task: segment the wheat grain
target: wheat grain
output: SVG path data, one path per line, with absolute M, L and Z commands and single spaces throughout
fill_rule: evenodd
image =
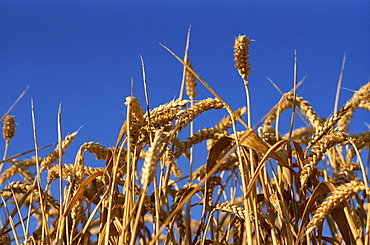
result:
M 294 107 L 293 106 L 295 102 L 296 107 L 300 108 L 303 114 L 308 120 L 313 127 L 319 127 L 324 123 L 324 119 L 317 117 L 317 113 L 314 110 L 310 105 L 308 101 L 304 100 L 304 97 L 294 96 L 294 94 L 289 92 L 289 93 L 284 94 L 282 98 L 278 104 L 270 111 L 267 117 L 264 122 L 264 125 L 270 125 L 276 120 L 278 113 L 280 114 L 286 110 L 292 107 Z
M 294 105 L 289 101 L 287 99 L 288 97 L 293 96 L 292 93 L 287 93 L 285 94 L 284 94 L 278 103 L 271 109 L 266 118 L 263 124 L 266 125 L 270 125 L 275 121 L 276 121 L 277 116 L 286 110 L 292 107 Z
M 222 129 L 226 130 L 230 128 L 232 123 L 232 120 L 230 115 L 228 115 L 228 116 L 224 118 L 216 125 L 215 124 L 215 128 Z M 246 114 L 246 108 L 245 106 L 240 108 L 235 111 L 235 115 L 238 117 L 240 117 Z
M 70 182 L 72 181 L 75 175 L 75 173 L 74 164 L 64 164 L 62 165 L 63 179 L 64 179 Z M 60 166 L 56 165 L 52 166 L 48 169 L 48 174 L 47 179 L 48 183 L 52 183 L 53 182 L 61 176 L 60 170 Z M 105 169 L 103 168 L 96 168 L 84 166 L 84 170 L 83 171 L 85 175 L 91 175 L 99 171 L 103 171 Z M 100 177 L 102 176 L 96 178 L 97 180 L 101 180 L 105 177 Z
M 0 178 L 0 185 L 4 184 L 7 180 L 16 174 L 19 173 L 24 176 L 25 180 L 29 183 L 33 183 L 33 174 L 29 172 L 28 168 L 36 165 L 36 160 L 34 156 L 32 159 L 28 159 L 22 160 L 20 163 L 16 158 L 11 161 L 10 161 L 13 165 L 1 173 Z
M 154 219 L 156 216 L 156 211 L 155 204 L 150 196 L 149 196 L 145 193 L 143 193 L 144 195 L 144 206 L 145 208 L 152 216 Z M 158 220 L 162 223 L 164 223 L 167 218 L 167 214 L 161 210 L 160 209 Z M 143 190 L 141 189 L 136 185 L 135 184 L 135 189 L 134 191 L 135 195 L 139 197 L 142 194 Z

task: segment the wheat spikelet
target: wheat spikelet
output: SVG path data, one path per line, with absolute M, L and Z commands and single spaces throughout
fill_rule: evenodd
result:
M 299 96 L 293 97 L 295 96 L 291 93 L 290 92 L 286 98 L 286 99 L 292 103 L 295 101 L 296 105 L 302 112 L 304 116 L 308 119 L 310 123 L 314 128 L 318 127 L 322 125 L 323 121 L 322 119 L 317 117 L 317 113 L 314 110 L 310 105 L 308 101 L 304 100 L 304 98 Z
M 144 187 L 148 187 L 153 180 L 155 175 L 156 175 L 157 164 L 162 155 L 163 150 L 163 146 L 162 144 L 166 136 L 165 137 L 164 131 L 164 127 L 156 132 L 153 142 L 149 149 L 144 162 L 142 170 L 142 175 L 141 182 Z
M 85 143 L 80 147 L 84 150 L 88 152 L 96 154 L 95 155 L 97 160 L 105 160 L 106 158 L 107 152 L 108 154 L 109 149 L 106 149 L 106 147 L 99 144 L 101 143 L 88 142 L 86 143 Z
M 128 96 L 127 98 L 126 96 L 126 102 L 124 103 L 126 106 L 130 105 L 131 107 L 131 115 L 133 115 L 139 122 L 143 122 L 144 121 L 143 112 L 141 106 L 138 101 L 138 98 L 132 96 Z
M 343 142 L 347 139 L 348 135 L 346 133 L 340 132 L 332 132 L 331 134 L 325 135 L 314 145 L 312 150 L 308 157 L 305 160 L 305 162 L 302 170 L 300 174 L 300 181 L 302 186 L 306 183 L 313 172 L 314 168 L 318 163 L 321 159 L 326 151 L 333 146 L 337 144 L 339 144 Z
M 178 144 L 176 144 L 176 151 L 174 155 L 176 159 L 180 157 L 182 153 L 194 145 L 199 143 L 205 140 L 214 138 L 218 137 L 222 137 L 223 132 L 225 131 L 223 129 L 211 128 L 208 128 L 200 130 L 198 132 L 189 137 L 188 137 L 186 141 L 178 142 Z
M 359 234 L 363 234 L 363 223 L 360 217 L 357 213 L 357 211 L 354 207 L 350 206 L 348 206 L 350 213 L 350 215 L 353 221 L 355 226 L 358 233 Z
M 39 203 L 41 198 L 49 204 L 55 208 L 59 208 L 59 202 L 52 196 L 46 192 L 42 190 L 42 194 L 41 196 L 38 190 L 38 189 L 34 187 L 34 185 L 20 181 L 15 181 L 17 182 L 12 182 L 6 187 L 2 190 L 0 191 L 0 195 L 4 196 L 5 197 L 12 197 L 14 192 L 15 193 L 27 193 L 31 188 L 33 192 L 33 201 Z
M 159 127 L 167 124 L 178 118 L 180 115 L 178 114 L 181 109 L 186 106 L 189 101 L 187 100 L 182 100 L 178 99 L 170 102 L 159 106 L 150 111 L 150 122 L 153 127 L 157 128 Z M 148 122 L 148 117 L 146 113 L 144 117 Z
M 320 127 L 323 123 L 324 119 L 317 117 L 317 113 L 314 110 L 310 105 L 308 101 L 304 100 L 304 97 L 294 96 L 294 94 L 289 92 L 289 93 L 284 94 L 281 100 L 269 113 L 268 117 L 264 120 L 264 125 L 270 125 L 276 120 L 278 112 L 280 114 L 286 110 L 292 107 L 293 107 L 294 103 L 300 109 L 303 114 L 309 121 L 312 126 L 316 128 L 316 127 Z
M 208 196 L 208 202 L 210 207 L 212 207 L 213 192 L 215 187 L 218 186 L 222 186 L 222 182 L 221 177 L 217 176 L 213 176 L 208 179 L 208 190 L 207 188 Z
M 325 122 L 323 126 L 318 128 L 317 129 L 315 133 L 312 137 L 310 142 L 309 143 L 308 147 L 309 147 L 313 145 L 325 135 L 329 133 L 329 131 L 333 129 L 333 127 L 349 110 L 353 107 L 353 103 L 349 102 L 348 102 L 337 112 L 328 120 L 326 121 Z
M 3 122 L 3 138 L 8 142 L 14 137 L 15 133 L 15 123 L 14 116 L 6 115 Z
M 145 193 L 143 193 L 144 195 L 144 206 L 147 211 L 153 216 L 151 217 L 156 217 L 156 212 L 155 203 L 150 196 L 149 196 Z M 161 210 L 160 209 L 158 220 L 162 223 L 164 223 L 167 218 L 167 214 Z M 134 191 L 135 195 L 139 197 L 142 193 L 144 191 L 141 189 L 136 185 L 135 184 L 135 189 Z
M 184 198 L 192 191 L 196 188 L 200 187 L 198 185 L 193 183 L 188 183 L 190 184 L 185 185 L 176 192 L 173 202 L 173 204 L 171 207 L 172 211 L 173 210 L 177 207 L 179 203 L 181 203 Z M 202 187 L 197 191 L 203 191 L 203 187 Z
M 18 173 L 18 169 L 17 167 L 13 165 L 14 166 L 12 166 L 1 173 L 0 180 L 0 185 L 3 185 L 7 180 L 13 176 Z
M 360 166 L 357 164 L 353 162 L 346 162 L 346 163 L 340 166 L 338 173 L 334 174 L 333 181 L 334 186 L 339 186 L 347 182 L 348 182 L 348 178 L 351 172 L 355 170 L 360 170 Z
M 366 189 L 366 186 L 362 182 L 356 181 L 352 181 L 349 183 L 347 183 L 337 187 L 337 188 L 317 209 L 314 213 L 312 219 L 306 227 L 306 233 L 310 233 L 314 228 L 321 224 L 328 214 L 330 214 L 333 209 L 339 204 L 347 200 L 359 192 Z
M 220 109 L 224 108 L 224 106 L 222 102 L 221 102 L 217 99 L 207 98 L 209 99 L 202 100 L 190 107 L 184 111 L 181 111 L 177 114 L 181 117 L 177 123 L 176 126 L 172 132 L 172 134 L 177 134 L 199 115 L 204 112 L 214 109 Z
M 196 96 L 196 79 L 193 73 L 188 69 L 186 69 L 185 72 L 185 76 L 186 92 L 190 99 L 190 100 L 194 100 L 194 99 Z M 188 60 L 187 58 L 186 63 L 190 68 L 192 68 L 192 65 L 189 59 Z
M 300 128 L 298 128 L 292 131 L 291 136 L 291 140 L 293 140 L 299 144 L 308 144 L 309 140 L 310 142 L 311 136 L 309 136 L 313 133 L 313 129 L 312 128 L 302 127 Z M 288 140 L 289 138 L 289 133 L 286 134 L 282 136 L 282 139 Z
M 236 219 L 234 223 L 234 224 L 233 228 L 234 226 L 233 243 L 234 245 L 238 245 L 242 244 L 243 236 L 243 225 L 240 219 Z
M 171 206 L 171 211 L 175 211 L 178 206 L 187 196 L 190 193 L 196 188 L 198 188 L 198 184 L 188 183 L 190 184 L 184 186 L 176 192 L 176 193 L 173 200 L 173 204 Z M 180 240 L 183 240 L 186 233 L 185 234 L 186 227 L 183 218 L 182 210 L 176 213 L 175 220 L 177 223 L 180 235 Z M 199 188 L 198 190 L 200 193 L 203 189 L 204 188 Z
M 18 173 L 23 176 L 24 180 L 28 183 L 33 183 L 34 179 L 34 177 L 32 173 L 28 170 L 28 166 L 27 166 L 22 165 L 22 163 L 15 159 L 13 159 L 12 163 L 17 169 L 17 173 Z
M 77 185 L 81 184 L 84 179 L 85 173 L 84 169 L 85 171 L 84 160 L 85 160 L 83 146 L 81 146 L 75 158 L 75 160 L 73 172 L 75 176 L 74 181 L 75 179 L 75 184 Z
M 248 80 L 248 75 L 249 75 L 251 71 L 249 59 L 249 48 L 248 46 L 251 40 L 244 35 L 240 35 L 235 39 L 234 46 L 234 57 L 235 55 L 234 61 L 236 62 L 235 67 L 237 68 L 240 75 L 245 82 Z
M 72 222 L 72 228 L 71 230 L 73 233 L 74 236 L 77 230 L 77 226 L 80 224 L 84 225 L 85 222 L 86 224 L 87 217 L 86 219 L 86 214 L 84 211 L 84 207 L 82 206 L 82 202 L 81 200 L 77 200 L 75 204 L 71 210 L 70 214 Z
M 264 124 L 258 128 L 258 134 L 263 140 L 271 145 L 273 145 L 278 141 L 281 136 L 276 137 L 276 130 L 271 125 L 267 124 Z
M 175 160 L 174 152 L 173 152 L 171 148 L 167 145 L 164 155 L 166 157 L 164 158 L 165 162 L 166 165 L 171 167 L 171 172 L 175 177 L 180 178 L 182 174 L 182 171 L 178 168 L 177 163 Z
M 357 91 L 355 92 L 353 96 L 349 101 L 352 105 L 348 110 L 347 113 L 342 116 L 338 122 L 338 129 L 342 131 L 348 131 L 348 125 L 352 117 L 355 110 L 359 105 L 359 104 L 364 105 L 363 103 L 365 103 L 369 101 L 370 87 L 370 82 L 369 82 L 363 86 Z
M 20 163 L 17 159 L 13 159 L 11 162 L 13 165 L 1 173 L 0 178 L 0 185 L 4 184 L 7 180 L 16 174 L 19 173 L 24 177 L 27 182 L 32 183 L 33 181 L 33 176 L 28 170 L 28 168 L 36 165 L 36 159 L 34 156 L 32 159 L 28 159 L 22 160 Z
M 177 214 L 175 218 L 176 224 L 177 224 L 178 232 L 180 236 L 180 243 L 178 244 L 181 244 L 182 240 L 183 242 L 186 234 L 186 226 L 184 220 L 184 218 L 182 212 L 177 212 Z
M 369 111 L 370 111 L 370 102 L 360 101 L 360 102 L 357 107 L 361 109 L 363 109 Z
M 246 220 L 246 215 L 247 215 L 244 208 L 227 202 L 223 203 L 220 203 L 215 206 L 213 211 L 218 210 L 220 211 L 229 213 L 234 215 L 243 220 Z
M 70 182 L 71 182 L 75 175 L 75 173 L 74 164 L 64 164 L 62 165 L 63 179 L 64 179 Z M 48 183 L 51 183 L 57 179 L 61 176 L 60 170 L 60 166 L 58 165 L 53 165 L 55 166 L 51 166 L 48 170 L 48 174 L 47 179 Z M 83 172 L 87 175 L 91 175 L 99 171 L 103 171 L 105 169 L 103 168 L 96 168 L 84 166 Z M 96 178 L 97 180 L 101 180 L 103 177 L 102 178 L 101 176 Z
M 355 148 L 359 151 L 360 151 L 366 148 L 370 149 L 370 131 L 366 131 L 361 133 L 351 135 L 351 139 L 354 141 L 355 145 L 355 146 L 348 151 L 346 157 L 348 161 L 354 157 L 355 155 L 356 157 L 356 152 Z
M 2 234 L 0 237 L 0 244 L 5 245 L 11 245 L 11 239 L 9 234 Z
M 59 150 L 57 146 L 54 151 L 48 154 L 41 162 L 42 170 L 44 170 L 49 167 L 49 166 L 55 162 L 56 162 L 59 157 Z M 61 143 L 62 153 L 64 153 L 65 149 L 72 143 L 78 132 L 78 131 L 75 132 L 65 137 L 65 138 Z
M 215 125 L 215 128 L 222 129 L 224 129 L 226 135 L 228 129 L 231 128 L 232 122 L 231 116 L 229 114 L 228 116 L 222 119 L 219 123 Z M 246 107 L 241 107 L 235 111 L 235 115 L 238 117 L 240 117 L 246 113 Z M 209 151 L 214 144 L 215 144 L 216 140 L 214 139 L 209 139 L 207 142 L 207 148 Z
M 216 125 L 215 124 L 215 128 L 222 129 L 226 130 L 230 128 L 232 123 L 232 120 L 230 115 L 228 115 L 228 116 L 224 118 Z M 245 106 L 240 108 L 235 111 L 235 115 L 238 117 L 242 117 L 241 116 L 246 114 L 246 108 Z

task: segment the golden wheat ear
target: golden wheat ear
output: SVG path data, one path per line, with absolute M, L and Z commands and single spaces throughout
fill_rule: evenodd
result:
M 245 82 L 248 80 L 248 75 L 249 75 L 251 71 L 249 59 L 249 47 L 250 39 L 248 38 L 244 35 L 239 35 L 234 44 L 234 57 L 235 55 L 234 61 L 236 62 L 235 67 L 237 68 L 240 75 Z

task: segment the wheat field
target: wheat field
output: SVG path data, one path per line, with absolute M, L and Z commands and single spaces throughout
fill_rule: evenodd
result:
M 234 48 L 235 66 L 244 84 L 246 101 L 240 101 L 241 107 L 233 109 L 195 72 L 188 56 L 180 58 L 164 47 L 180 61 L 184 68 L 182 90 L 178 98 L 149 110 L 136 97 L 128 96 L 125 102 L 127 115 L 115 142 L 110 146 L 104 146 L 97 142 L 86 142 L 80 146 L 72 165 L 63 161 L 63 154 L 71 154 L 67 149 L 78 135 L 78 131 L 60 138 L 57 144 L 46 146 L 35 145 L 39 148 L 47 147 L 52 149 L 48 155 L 40 156 L 37 149 L 9 157 L 8 150 L 16 133 L 16 122 L 11 112 L 5 114 L 2 118 L 5 147 L 0 167 L 0 209 L 3 214 L 0 223 L 0 244 L 194 244 L 198 245 L 225 244 L 357 244 L 370 245 L 369 184 L 368 185 L 370 130 L 352 135 L 349 130 L 350 121 L 356 120 L 356 110 L 370 111 L 370 81 L 361 87 L 329 117 L 319 116 L 307 100 L 299 95 L 298 83 L 295 77 L 292 90 L 282 95 L 280 100 L 261 120 L 258 130 L 254 130 L 251 120 L 250 96 L 248 77 L 251 71 L 249 60 L 249 38 L 241 35 L 235 39 Z M 218 121 L 208 122 L 210 127 L 194 131 L 195 119 L 212 110 L 223 110 L 226 116 Z M 200 146 L 207 160 L 201 167 L 195 167 L 194 160 L 195 149 Z M 288 132 L 281 132 L 280 115 L 287 113 L 291 119 Z M 197 86 L 204 86 L 213 94 L 213 98 L 198 98 L 196 91 Z M 98 167 L 89 166 L 84 162 L 87 154 L 95 156 Z M 294 120 L 302 120 L 306 126 L 294 128 Z

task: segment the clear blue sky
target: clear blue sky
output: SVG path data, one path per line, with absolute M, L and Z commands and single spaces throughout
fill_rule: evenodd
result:
M 250 59 L 252 70 L 249 80 L 251 93 L 253 124 L 257 123 L 279 99 L 280 95 L 268 81 L 268 76 L 286 93 L 293 85 L 293 67 L 294 49 L 298 55 L 298 79 L 308 76 L 305 82 L 298 90 L 298 94 L 309 100 L 321 117 L 328 117 L 333 109 L 336 88 L 343 56 L 348 54 L 342 87 L 354 90 L 368 82 L 370 73 L 370 1 L 134 1 L 0 1 L 0 110 L 3 115 L 24 89 L 31 86 L 25 96 L 10 114 L 16 116 L 17 130 L 9 150 L 9 156 L 34 148 L 33 142 L 30 105 L 31 97 L 34 101 L 40 147 L 57 141 L 57 107 L 62 103 L 63 135 L 72 132 L 83 126 L 66 159 L 72 161 L 78 147 L 84 142 L 95 141 L 107 146 L 114 146 L 126 109 L 123 103 L 130 92 L 131 77 L 135 82 L 135 95 L 144 104 L 141 66 L 139 54 L 143 56 L 145 62 L 151 109 L 178 96 L 182 74 L 182 65 L 164 49 L 158 43 L 166 45 L 178 55 L 183 56 L 187 31 L 191 24 L 191 41 L 189 55 L 196 72 L 234 108 L 244 105 L 245 99 L 242 81 L 233 65 L 233 41 L 238 34 L 244 34 L 255 40 L 250 46 Z M 368 130 L 365 122 L 370 123 L 368 115 L 356 112 L 357 131 Z M 197 100 L 212 96 L 199 83 Z M 218 119 L 205 121 L 197 121 L 199 128 L 214 126 Z M 352 91 L 342 90 L 340 105 L 350 98 Z

